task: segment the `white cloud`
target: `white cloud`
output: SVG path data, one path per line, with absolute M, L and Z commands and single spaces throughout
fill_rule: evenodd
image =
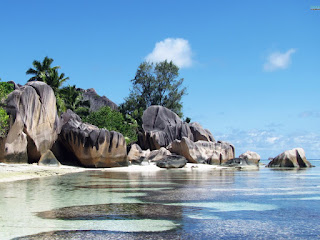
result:
M 166 60 L 171 61 L 175 64 L 180 68 L 189 67 L 192 65 L 192 52 L 188 40 L 187 40 L 180 38 L 168 38 L 164 40 L 156 43 L 155 47 L 152 52 L 148 55 L 147 55 L 145 59 L 150 62 L 160 62 Z
M 248 150 L 254 151 L 261 155 L 262 158 L 266 159 L 270 157 L 274 157 L 286 150 L 298 147 L 302 147 L 305 151 L 308 158 L 319 158 L 320 154 L 320 134 L 312 132 L 297 132 L 285 134 L 276 132 L 276 131 L 265 129 L 254 129 L 246 131 L 241 130 L 237 129 L 232 129 L 230 132 L 222 134 L 217 133 L 217 135 L 214 134 L 216 140 L 221 140 L 226 141 L 232 143 L 235 147 L 236 152 L 236 156 L 240 155 Z
M 273 71 L 281 69 L 286 69 L 289 65 L 291 62 L 291 55 L 297 51 L 294 49 L 289 49 L 288 51 L 284 53 L 276 52 L 273 53 L 269 55 L 269 56 L 266 63 L 264 65 L 264 70 L 267 71 Z

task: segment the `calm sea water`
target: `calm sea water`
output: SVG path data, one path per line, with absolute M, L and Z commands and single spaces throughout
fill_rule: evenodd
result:
M 163 170 L 155 172 L 103 172 L 93 171 L 39 179 L 0 184 L 0 239 L 163 239 L 316 239 L 320 237 L 320 160 L 310 161 L 318 167 L 302 170 L 274 170 L 263 167 L 256 171 L 216 170 Z

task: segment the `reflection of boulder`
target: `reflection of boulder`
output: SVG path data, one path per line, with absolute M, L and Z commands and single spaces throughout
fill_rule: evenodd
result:
M 125 140 L 122 134 L 113 131 L 109 132 L 108 130 L 99 128 L 90 124 L 82 123 L 80 117 L 75 114 L 69 109 L 66 113 L 62 114 L 61 119 L 65 123 L 62 127 L 61 133 L 59 136 L 59 141 L 70 151 L 71 151 L 82 164 L 87 167 L 113 167 L 126 166 L 128 165 Z
M 159 149 L 162 147 L 166 147 L 172 142 L 177 139 L 179 140 L 183 137 L 190 138 L 188 139 L 193 140 L 193 135 L 187 123 L 183 122 L 178 116 L 177 114 L 166 108 L 161 106 L 151 106 L 146 110 L 144 111 L 142 119 L 143 123 L 143 128 L 144 132 L 139 135 L 139 144 L 142 149 L 147 149 L 154 150 Z
M 220 164 L 234 158 L 234 148 L 231 144 L 224 142 L 219 141 L 215 143 L 213 142 L 201 141 L 193 142 L 189 139 L 183 136 L 182 140 L 176 140 L 171 143 L 168 147 L 168 149 L 171 153 L 175 153 L 179 155 L 184 156 L 189 162 L 194 163 L 201 163 Z
M 249 161 L 251 160 L 240 158 L 233 158 L 235 159 L 231 159 L 221 164 L 223 166 L 232 167 L 241 168 L 245 168 L 249 166 L 255 167 L 258 168 L 257 164 L 254 164 L 256 163 Z
M 307 160 L 305 156 L 305 151 L 301 148 L 293 148 L 295 149 L 285 151 L 274 158 L 267 166 L 270 167 L 303 167 L 301 168 L 308 167 L 312 167 L 311 163 L 308 161 Z
M 254 163 L 258 165 L 260 160 L 260 155 L 258 153 L 250 151 L 248 151 L 244 153 L 239 156 L 239 158 L 245 159 Z
M 200 140 L 207 141 L 215 142 L 215 140 L 213 136 L 209 130 L 203 128 L 199 123 L 195 122 L 194 122 L 190 124 L 189 125 L 190 129 L 193 135 L 194 140 L 195 142 Z
M 0 155 L 4 162 L 38 162 L 42 154 L 51 148 L 57 137 L 59 131 L 58 127 L 59 123 L 56 106 L 56 99 L 53 90 L 46 83 L 34 81 L 28 83 L 24 86 L 20 87 L 15 84 L 16 89 L 11 93 L 9 94 L 6 102 L 7 106 L 6 107 L 11 119 L 10 129 L 6 138 L 2 140 L 6 143 L 4 143 Z
M 171 156 L 164 157 L 163 159 L 156 162 L 156 165 L 161 168 L 181 168 L 185 166 L 188 161 L 182 156 L 175 155 L 171 155 Z
M 38 163 L 39 166 L 46 166 L 59 167 L 60 165 L 59 161 L 58 161 L 53 153 L 49 150 L 46 153 L 42 154 L 42 155 Z

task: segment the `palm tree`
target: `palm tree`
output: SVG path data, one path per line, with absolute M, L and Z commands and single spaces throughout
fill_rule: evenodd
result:
M 89 114 L 90 103 L 89 101 L 85 101 L 84 102 L 83 97 L 81 92 L 77 90 L 75 85 L 71 86 L 70 85 L 68 86 L 63 88 L 59 90 L 59 94 L 62 98 L 64 102 L 66 109 L 70 109 L 76 113 L 81 117 L 86 116 Z
M 52 88 L 55 93 L 57 93 L 58 90 L 63 84 L 65 82 L 70 78 L 68 77 L 65 78 L 65 74 L 63 73 L 62 72 L 59 76 L 58 70 L 56 68 L 52 68 L 45 72 L 41 72 L 39 78 L 40 76 L 41 81 L 45 82 L 47 84 Z
M 43 81 L 42 77 L 45 73 L 46 75 L 50 69 L 55 69 L 53 70 L 60 68 L 60 66 L 51 67 L 52 62 L 55 61 L 51 58 L 47 58 L 49 57 L 47 55 L 42 62 L 35 60 L 33 62 L 34 70 L 33 68 L 29 68 L 26 72 L 26 74 L 28 74 L 35 75 L 28 80 L 29 81 Z

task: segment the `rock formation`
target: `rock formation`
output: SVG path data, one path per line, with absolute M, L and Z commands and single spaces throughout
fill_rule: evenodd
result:
M 61 119 L 64 124 L 63 125 L 59 136 L 59 140 L 68 150 L 72 152 L 81 163 L 83 165 L 87 167 L 115 167 L 126 166 L 128 165 L 125 139 L 122 134 L 104 129 L 100 129 L 97 127 L 90 124 L 82 123 L 80 117 L 70 110 L 63 114 L 62 113 Z
M 4 162 L 25 162 L 38 162 L 42 154 L 43 154 L 50 149 L 57 138 L 59 131 L 59 120 L 57 115 L 56 100 L 53 90 L 46 83 L 34 81 L 35 82 L 29 82 L 24 86 L 21 87 L 15 84 L 15 90 L 9 94 L 6 103 L 6 108 L 11 118 L 10 127 L 7 137 L 2 140 L 3 147 L 0 151 L 0 156 Z
M 249 159 L 237 158 L 233 158 L 235 159 L 231 159 L 221 164 L 223 166 L 229 167 L 242 168 L 251 168 L 258 169 L 258 165 L 253 162 L 248 160 Z
M 175 155 L 172 155 L 168 156 L 163 158 L 163 159 L 156 162 L 156 165 L 161 168 L 181 168 L 185 166 L 187 162 L 187 160 L 182 156 Z
M 215 140 L 213 136 L 209 130 L 203 128 L 199 123 L 195 122 L 189 124 L 190 129 L 193 135 L 194 142 L 201 140 L 206 141 L 215 142 Z
M 91 102 L 90 103 L 90 111 L 96 111 L 100 109 L 102 107 L 108 106 L 113 110 L 118 110 L 118 106 L 113 102 L 111 100 L 104 96 L 100 96 L 96 93 L 95 89 L 91 88 L 86 90 L 82 89 L 78 89 L 82 92 L 83 98 L 83 100 Z
M 188 138 L 193 141 L 193 135 L 190 129 L 188 124 L 184 122 L 179 118 L 177 114 L 166 108 L 161 106 L 151 106 L 146 110 L 145 110 L 142 117 L 143 125 L 143 133 L 139 134 L 139 144 L 143 150 L 144 149 L 156 150 L 162 147 L 166 147 L 172 142 L 177 139 L 180 140 L 184 137 Z
M 244 153 L 239 156 L 239 158 L 245 159 L 254 163 L 258 165 L 260 161 L 260 155 L 258 153 L 250 151 L 248 151 Z
M 235 157 L 234 149 L 233 145 L 226 142 L 219 141 L 215 143 L 215 142 L 200 141 L 194 142 L 184 136 L 181 140 L 175 140 L 168 146 L 168 150 L 172 153 L 176 153 L 177 154 L 185 157 L 189 162 L 194 163 L 200 163 L 219 164 L 223 163 Z
M 311 163 L 308 161 L 307 160 L 305 156 L 305 151 L 301 148 L 293 148 L 295 149 L 285 151 L 274 158 L 267 166 L 268 167 L 299 167 L 303 168 L 308 167 L 312 167 Z
M 147 156 L 147 160 L 152 162 L 156 162 L 162 159 L 166 158 L 166 157 L 171 155 L 171 152 L 166 149 L 167 148 L 162 147 L 158 150 L 155 150 L 151 151 L 149 155 Z

